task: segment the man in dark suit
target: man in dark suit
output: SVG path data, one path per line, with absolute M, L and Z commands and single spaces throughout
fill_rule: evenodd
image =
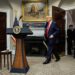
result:
M 72 46 L 73 36 L 74 38 L 73 33 L 73 25 L 69 25 L 69 29 L 67 31 L 67 35 L 68 39 L 67 37 L 68 45 L 68 54 L 71 55 L 72 54 L 71 49 L 72 51 Z
M 74 55 L 74 59 L 75 57 L 75 27 L 73 30 L 73 37 L 74 45 L 73 43 Z
M 51 60 L 51 55 L 54 54 L 56 58 L 56 61 L 59 61 L 60 59 L 60 58 L 56 49 L 54 49 L 55 45 L 56 45 L 56 41 L 57 39 L 56 38 L 59 33 L 59 29 L 56 24 L 57 23 L 51 20 L 53 19 L 49 16 L 46 17 L 47 21 L 45 28 L 45 38 L 47 42 L 48 49 L 47 54 L 47 58 L 45 62 L 42 64 L 48 64 Z

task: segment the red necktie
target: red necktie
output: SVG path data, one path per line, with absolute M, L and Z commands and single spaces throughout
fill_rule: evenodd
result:
M 51 25 L 49 21 L 48 24 L 48 25 L 45 31 L 45 35 L 48 39 L 48 32 L 50 28 Z

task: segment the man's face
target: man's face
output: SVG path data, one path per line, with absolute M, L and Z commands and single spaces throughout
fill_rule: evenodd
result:
M 68 28 L 72 30 L 73 28 L 73 26 L 71 26 Z
M 47 16 L 46 19 L 47 22 L 51 21 L 51 17 Z

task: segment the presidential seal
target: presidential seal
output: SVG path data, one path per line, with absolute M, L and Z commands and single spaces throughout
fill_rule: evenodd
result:
M 13 30 L 14 34 L 19 34 L 21 31 L 21 27 L 20 26 L 17 26 L 13 27 Z

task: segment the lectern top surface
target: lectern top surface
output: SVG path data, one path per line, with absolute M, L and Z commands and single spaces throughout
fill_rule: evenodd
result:
M 18 34 L 32 34 L 32 31 L 28 28 L 22 28 L 20 33 Z M 13 29 L 14 28 L 7 28 L 6 30 L 6 34 L 14 34 Z

